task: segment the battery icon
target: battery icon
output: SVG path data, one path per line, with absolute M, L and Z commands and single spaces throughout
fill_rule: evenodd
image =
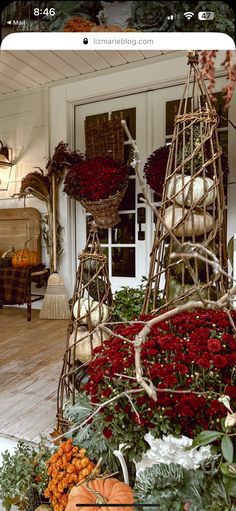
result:
M 201 20 L 213 20 L 215 16 L 215 13 L 211 11 L 202 11 L 198 12 L 198 19 Z

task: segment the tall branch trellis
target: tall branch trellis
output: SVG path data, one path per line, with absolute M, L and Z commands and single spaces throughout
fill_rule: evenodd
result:
M 206 85 L 203 80 L 198 65 L 198 52 L 189 52 L 188 61 L 189 68 L 183 94 L 174 123 L 174 128 L 167 166 L 162 198 L 162 204 L 156 224 L 153 247 L 151 253 L 149 272 L 146 295 L 142 312 L 147 312 L 150 305 L 154 311 L 157 307 L 159 290 L 164 288 L 164 295 L 166 306 L 183 303 L 197 298 L 196 291 L 198 287 L 202 297 L 207 300 L 217 299 L 226 292 L 228 283 L 225 275 L 212 271 L 212 265 L 197 258 L 190 259 L 193 272 L 177 252 L 189 254 L 197 250 L 191 244 L 201 244 L 197 251 L 201 256 L 201 246 L 211 250 L 218 260 L 222 269 L 227 270 L 227 259 L 224 216 L 225 204 L 221 164 L 221 158 L 222 150 L 219 144 L 217 130 L 218 116 L 214 107 L 211 102 Z M 167 230 L 167 226 L 171 231 L 171 237 Z
M 78 256 L 79 262 L 71 307 L 71 320 L 67 329 L 67 341 L 58 388 L 57 397 L 57 413 L 58 429 L 65 432 L 68 428 L 68 422 L 64 417 L 63 412 L 65 401 L 70 400 L 74 405 L 76 394 L 79 389 L 82 379 L 86 378 L 86 367 L 94 355 L 94 348 L 103 344 L 104 340 L 108 337 L 101 324 L 109 321 L 112 307 L 112 297 L 111 286 L 108 273 L 107 258 L 103 252 L 100 243 L 98 233 L 98 229 L 95 222 L 91 222 L 90 232 L 84 249 Z

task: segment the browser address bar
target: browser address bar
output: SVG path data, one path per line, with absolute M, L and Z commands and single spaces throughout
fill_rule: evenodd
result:
M 95 50 L 179 50 L 193 49 L 204 50 L 235 50 L 235 44 L 232 38 L 226 34 L 215 32 L 191 32 L 187 33 L 165 32 L 160 33 L 146 32 L 132 33 L 126 32 L 120 33 L 104 32 L 94 33 L 90 32 L 86 33 L 70 33 L 34 32 L 18 32 L 9 35 L 3 39 L 0 50 Z

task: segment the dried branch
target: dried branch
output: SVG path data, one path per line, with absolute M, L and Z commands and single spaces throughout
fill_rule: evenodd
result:
M 100 404 L 93 413 L 92 413 L 81 423 L 67 430 L 68 435 L 80 429 L 90 422 L 93 417 L 97 415 L 101 410 L 111 403 L 118 399 L 122 397 L 127 397 L 127 395 L 140 393 L 144 390 L 140 389 L 133 389 L 124 391 L 108 400 Z M 64 433 L 54 438 L 53 442 L 55 442 L 60 439 L 64 437 Z M 90 404 L 94 405 L 92 404 L 96 405 L 98 404 L 92 403 Z

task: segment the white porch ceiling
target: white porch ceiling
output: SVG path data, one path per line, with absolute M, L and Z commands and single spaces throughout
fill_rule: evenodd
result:
M 23 91 L 67 79 L 71 79 L 97 71 L 106 70 L 119 66 L 127 67 L 130 63 L 139 62 L 150 59 L 161 60 L 169 58 L 175 51 L 151 51 L 147 50 L 143 51 L 132 50 L 124 51 L 106 51 L 7 51 L 0 51 L 0 96 L 14 92 Z

